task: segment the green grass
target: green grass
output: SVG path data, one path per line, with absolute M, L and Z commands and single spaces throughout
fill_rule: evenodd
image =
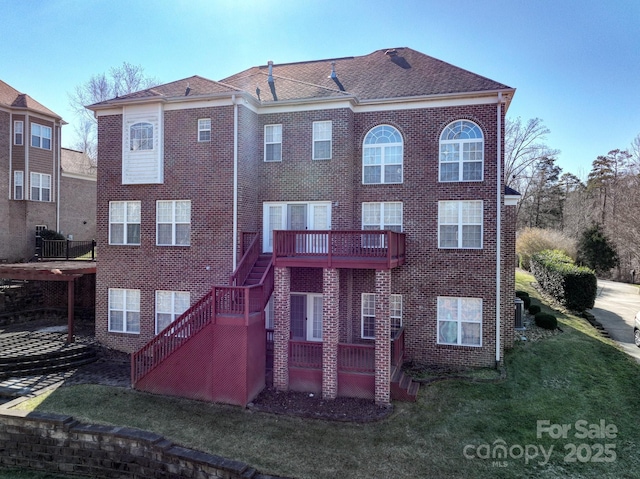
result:
M 266 473 L 303 478 L 511 478 L 515 477 L 548 478 L 637 478 L 640 462 L 636 445 L 640 443 L 640 422 L 636 420 L 640 407 L 640 367 L 608 340 L 601 337 L 583 319 L 556 312 L 563 333 L 537 342 L 518 343 L 506 356 L 507 379 L 498 383 L 489 383 L 449 380 L 422 387 L 416 403 L 396 403 L 393 415 L 384 421 L 368 424 L 346 424 L 269 415 L 233 407 L 151 395 L 130 390 L 91 385 L 59 388 L 34 408 L 38 410 L 72 415 L 83 421 L 134 427 L 159 433 L 180 444 L 247 463 Z M 506 463 L 496 464 L 490 459 L 465 459 L 465 446 L 493 445 L 500 440 L 509 446 L 554 448 L 549 460 L 545 465 L 541 455 L 525 464 L 525 458 L 507 457 Z M 596 425 L 602 420 L 617 427 L 618 433 L 614 439 L 575 438 L 575 423 L 580 420 Z M 564 462 L 571 444 L 581 448 L 582 459 L 599 448 L 595 444 L 613 444 L 616 457 L 612 462 Z M 536 438 L 537 420 L 572 425 L 567 439 Z M 517 273 L 517 288 L 528 291 L 536 304 L 541 304 L 530 275 Z M 543 304 L 543 311 L 551 311 Z

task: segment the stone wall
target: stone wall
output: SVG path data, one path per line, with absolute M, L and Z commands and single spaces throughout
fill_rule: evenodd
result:
M 108 479 L 115 478 L 163 479 L 176 478 L 207 479 L 273 479 L 274 476 L 263 475 L 247 464 L 178 446 L 160 435 L 135 429 L 107 426 L 82 424 L 68 416 L 31 412 L 5 410 L 0 412 L 0 467 L 10 467 L 39 470 L 55 473 Z

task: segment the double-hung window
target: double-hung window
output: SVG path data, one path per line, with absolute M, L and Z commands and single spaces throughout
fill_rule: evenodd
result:
M 313 123 L 313 160 L 327 160 L 332 158 L 332 121 L 317 121 Z
M 282 124 L 276 124 L 274 125 L 265 125 L 264 130 L 264 162 L 277 162 L 282 161 Z
M 362 204 L 362 230 L 389 230 L 397 232 L 402 232 L 403 211 L 403 202 L 366 202 Z M 381 234 L 370 233 L 372 234 L 363 234 L 363 246 L 368 247 L 385 247 L 384 236 Z
M 441 134 L 440 143 L 439 178 L 440 182 L 479 181 L 483 180 L 483 164 L 484 142 L 482 131 L 476 124 L 466 120 L 458 120 L 448 125 Z
M 390 184 L 403 182 L 403 140 L 399 131 L 394 127 L 387 125 L 380 125 L 369 131 L 365 137 L 363 147 L 363 167 L 362 180 L 363 184 Z
M 361 335 L 362 339 L 375 339 L 375 293 L 363 293 L 361 297 Z M 402 325 L 402 294 L 391 294 L 389 300 L 389 311 L 392 331 L 399 329 Z
M 140 245 L 141 216 L 140 212 L 141 206 L 141 201 L 114 201 L 109 203 L 109 244 L 118 245 Z
M 157 291 L 156 293 L 156 334 L 160 333 L 160 332 L 173 322 L 189 308 L 190 304 L 190 292 L 170 291 Z
M 14 145 L 20 146 L 23 145 L 24 141 L 24 122 L 20 120 L 16 120 L 15 122 L 14 120 Z
M 111 288 L 108 290 L 109 312 L 108 322 L 109 332 L 136 333 L 140 333 L 140 290 L 136 289 L 127 289 Z
M 178 200 L 166 201 L 157 201 L 156 208 L 157 216 L 156 220 L 157 224 L 157 246 L 170 246 L 174 245 L 183 246 L 190 246 L 191 220 L 191 200 Z
M 198 119 L 198 142 L 209 142 L 211 139 L 211 121 L 210 117 L 205 119 Z
M 36 123 L 31 123 L 31 143 L 32 147 L 35 147 L 50 150 L 51 148 L 51 139 L 52 131 L 51 127 L 40 125 Z
M 438 205 L 439 241 L 439 248 L 449 248 L 482 249 L 483 220 L 483 200 L 472 200 L 470 201 L 440 201 Z
M 482 346 L 482 299 L 478 298 L 442 297 L 437 297 L 437 320 L 438 324 L 437 339 L 438 344 L 445 344 L 467 346 Z
M 39 173 L 31 173 L 30 177 L 31 191 L 31 201 L 40 201 L 47 202 L 51 201 L 51 175 Z
M 14 171 L 14 200 L 24 200 L 24 171 Z

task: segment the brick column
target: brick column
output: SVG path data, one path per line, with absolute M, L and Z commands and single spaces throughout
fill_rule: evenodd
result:
M 289 383 L 288 364 L 288 360 L 290 333 L 290 313 L 291 309 L 290 294 L 290 268 L 275 267 L 274 272 L 274 354 L 273 379 L 274 387 L 279 390 L 288 390 Z
M 379 405 L 386 405 L 390 404 L 390 368 L 391 362 L 390 313 L 391 273 L 390 269 L 389 270 L 376 271 L 375 280 L 375 380 L 375 402 Z
M 323 357 L 322 390 L 323 399 L 334 399 L 337 397 L 338 383 L 338 353 L 339 331 L 339 270 L 334 268 L 324 268 L 323 273 L 323 328 L 322 332 L 323 340 L 323 347 L 322 351 Z

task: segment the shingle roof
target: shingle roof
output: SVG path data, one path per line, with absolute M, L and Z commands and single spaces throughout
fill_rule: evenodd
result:
M 152 99 L 169 99 L 183 97 L 187 98 L 192 97 L 204 96 L 222 93 L 231 93 L 239 91 L 236 88 L 211 80 L 196 75 L 191 77 L 179 80 L 140 91 L 117 97 L 113 99 L 97 103 L 91 106 L 109 105 L 120 101 Z
M 0 81 L 0 104 L 13 109 L 26 109 L 59 119 L 62 118 L 54 112 L 32 98 L 29 95 L 21 93 L 17 90 L 1 80 Z
M 66 148 L 61 148 L 61 168 L 64 173 L 79 174 L 89 176 L 97 176 L 97 167 L 91 163 L 91 161 L 88 156 L 83 153 L 83 152 Z
M 409 48 L 396 48 L 388 50 L 378 50 L 363 56 L 273 65 L 273 89 L 267 80 L 268 76 L 268 65 L 254 67 L 221 80 L 224 84 L 234 86 L 247 92 L 263 102 L 275 101 L 273 90 L 277 100 L 309 99 L 353 95 L 361 101 L 370 100 L 502 90 L 511 88 L 505 85 L 439 60 Z M 336 79 L 331 78 L 333 63 L 335 67 Z M 260 93 L 258 98 L 256 87 Z

